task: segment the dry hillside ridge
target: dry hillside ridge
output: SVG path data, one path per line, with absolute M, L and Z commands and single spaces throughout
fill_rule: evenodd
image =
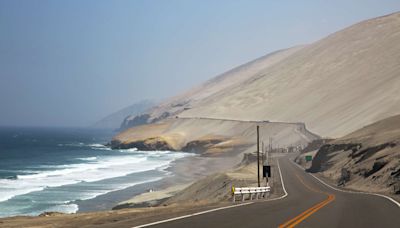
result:
M 362 191 L 383 193 L 390 194 L 400 194 L 400 114 L 380 121 L 365 127 L 343 137 L 330 142 L 322 146 L 316 153 L 311 166 L 308 171 L 313 172 L 317 172 L 337 183 L 339 185 L 344 185 L 349 188 Z
M 311 131 L 325 137 L 341 137 L 362 127 L 377 121 L 400 113 L 400 76 L 400 12 L 386 16 L 364 21 L 332 34 L 325 38 L 309 45 L 292 48 L 276 52 L 243 65 L 217 77 L 185 93 L 172 98 L 153 108 L 141 119 L 142 123 L 156 122 L 162 119 L 178 116 L 183 117 L 207 117 L 224 119 L 263 120 L 286 122 L 304 122 Z
M 136 148 L 140 150 L 170 150 L 191 152 L 202 153 L 206 155 L 214 155 L 229 152 L 251 152 L 255 150 L 256 130 L 256 126 L 259 125 L 260 129 L 261 140 L 267 142 L 269 137 L 273 137 L 275 146 L 283 147 L 305 145 L 320 137 L 307 130 L 304 124 L 300 123 L 281 123 L 246 121 L 225 120 L 198 118 L 175 118 L 159 121 L 156 123 L 137 126 L 126 130 L 114 137 L 111 143 L 112 148 Z

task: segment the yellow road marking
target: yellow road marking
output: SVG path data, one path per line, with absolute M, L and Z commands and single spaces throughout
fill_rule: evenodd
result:
M 327 199 L 315 205 L 298 215 L 292 219 L 288 221 L 283 224 L 279 225 L 279 228 L 294 227 L 310 216 L 314 213 L 322 208 L 331 202 L 335 200 L 335 196 L 332 194 L 327 193 L 313 188 L 309 186 L 303 181 L 301 177 L 299 177 L 296 173 L 296 176 L 304 186 L 308 188 L 310 190 L 317 193 L 322 193 L 328 196 Z

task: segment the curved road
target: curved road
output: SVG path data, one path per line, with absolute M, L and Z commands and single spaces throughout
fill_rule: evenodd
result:
M 400 226 L 400 207 L 387 199 L 373 195 L 346 193 L 329 188 L 291 162 L 287 157 L 279 158 L 280 167 L 283 179 L 288 195 L 280 200 L 268 201 L 254 201 L 255 203 L 243 206 L 221 210 L 167 222 L 151 226 L 152 227 L 188 227 L 192 228 L 199 227 L 286 227 L 380 227 L 396 227 Z

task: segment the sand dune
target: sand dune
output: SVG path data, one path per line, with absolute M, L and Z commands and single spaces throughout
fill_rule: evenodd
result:
M 149 122 L 161 116 L 200 117 L 209 117 L 227 119 L 258 120 L 264 120 L 290 122 L 304 122 L 310 130 L 322 136 L 333 137 L 341 137 L 355 130 L 379 120 L 400 113 L 400 12 L 362 22 L 335 33 L 319 41 L 309 45 L 284 50 L 265 56 L 227 72 L 181 95 L 174 97 L 151 110 Z

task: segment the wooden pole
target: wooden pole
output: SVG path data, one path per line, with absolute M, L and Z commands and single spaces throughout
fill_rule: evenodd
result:
M 260 167 L 259 167 L 260 165 L 259 162 L 260 164 L 259 159 L 259 152 L 260 154 L 259 148 L 260 150 L 259 145 L 259 127 L 257 124 L 257 166 L 258 182 L 258 187 L 260 187 Z
M 265 154 L 264 145 L 264 141 L 262 141 L 261 152 L 262 157 L 261 162 L 262 160 L 262 165 L 264 165 L 265 161 Z

